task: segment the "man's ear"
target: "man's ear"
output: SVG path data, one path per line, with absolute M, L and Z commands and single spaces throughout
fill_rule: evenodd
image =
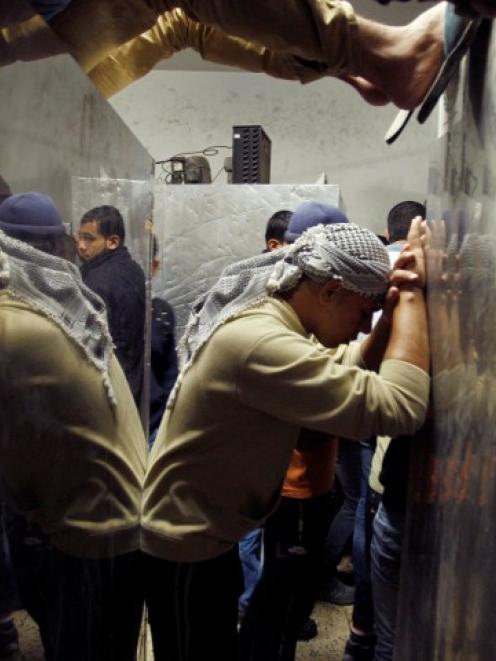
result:
M 271 251 L 279 249 L 283 247 L 283 244 L 278 240 L 274 238 L 267 240 L 267 248 Z
M 333 297 L 336 292 L 341 288 L 341 284 L 338 280 L 330 279 L 321 285 L 319 292 L 319 301 L 324 304 L 327 304 Z
M 111 235 L 106 238 L 106 248 L 109 250 L 115 250 L 120 247 L 121 243 L 121 238 L 117 235 L 113 234 L 115 235 Z

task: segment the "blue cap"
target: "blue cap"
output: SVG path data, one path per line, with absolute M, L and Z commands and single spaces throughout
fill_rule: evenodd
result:
M 65 233 L 62 217 L 52 199 L 47 195 L 36 192 L 29 192 L 8 196 L 0 205 L 0 229 L 13 238 L 26 239 L 37 237 L 47 237 L 61 235 Z
M 304 233 L 308 229 L 314 226 L 321 224 L 325 225 L 339 223 L 349 223 L 348 219 L 344 213 L 334 206 L 323 203 L 312 201 L 306 201 L 297 208 L 291 217 L 284 238 L 287 243 L 292 243 Z

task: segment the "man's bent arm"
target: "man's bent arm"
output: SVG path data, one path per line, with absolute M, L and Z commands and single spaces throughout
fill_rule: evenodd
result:
M 179 8 L 162 14 L 151 29 L 129 41 L 103 60 L 89 72 L 89 76 L 104 95 L 109 97 L 123 89 L 133 81 L 146 75 L 159 61 L 170 58 L 175 53 L 190 47 L 199 52 L 203 59 L 237 67 L 254 73 L 263 72 L 281 79 L 309 82 L 327 75 L 328 69 L 323 64 L 318 68 L 317 63 L 305 62 L 287 53 L 274 52 L 260 45 L 227 34 L 217 27 L 202 24 L 192 20 Z
M 422 246 L 423 222 L 419 216 L 412 220 L 407 239 L 408 251 L 404 253 L 406 261 L 398 265 L 400 270 L 395 270 L 391 276 L 391 281 L 394 286 L 389 291 L 386 303 L 385 312 L 371 335 L 364 343 L 362 350 L 364 361 L 370 369 L 377 369 L 376 361 L 381 359 L 381 353 L 385 348 L 384 359 L 394 359 L 409 363 L 427 372 L 429 368 L 429 349 L 427 316 L 425 299 L 423 291 L 425 287 L 426 271 L 424 251 Z M 395 289 L 398 299 L 393 309 L 388 309 L 388 299 Z M 387 332 L 390 318 L 389 338 Z M 396 268 L 400 260 L 396 260 Z M 387 346 L 384 344 L 387 338 Z
M 225 33 L 252 42 L 258 43 L 275 52 L 286 52 L 311 61 L 321 62 L 328 67 L 333 75 L 360 72 L 361 52 L 357 20 L 350 3 L 338 0 L 290 0 L 268 3 L 262 0 L 235 3 L 222 0 L 166 0 L 152 3 L 141 0 L 72 0 L 69 6 L 50 21 L 50 27 L 66 44 L 70 53 L 76 58 L 85 71 L 89 71 L 123 44 L 152 28 L 160 15 L 175 8 L 181 8 L 189 18 L 196 22 L 217 27 Z

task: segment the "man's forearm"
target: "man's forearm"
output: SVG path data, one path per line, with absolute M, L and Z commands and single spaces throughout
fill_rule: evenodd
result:
M 362 359 L 367 369 L 374 371 L 378 371 L 390 338 L 391 324 L 382 315 L 379 320 L 368 337 L 361 343 L 361 351 Z
M 393 313 L 390 336 L 383 359 L 395 359 L 410 363 L 428 372 L 429 368 L 429 349 L 427 316 L 425 300 L 423 292 L 417 288 L 400 290 L 399 299 Z

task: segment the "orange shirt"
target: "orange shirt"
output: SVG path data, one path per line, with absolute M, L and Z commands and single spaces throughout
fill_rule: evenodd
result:
M 306 499 L 320 496 L 330 491 L 333 485 L 338 445 L 338 438 L 328 435 L 324 441 L 303 443 L 293 451 L 282 489 L 282 496 L 297 499 Z

